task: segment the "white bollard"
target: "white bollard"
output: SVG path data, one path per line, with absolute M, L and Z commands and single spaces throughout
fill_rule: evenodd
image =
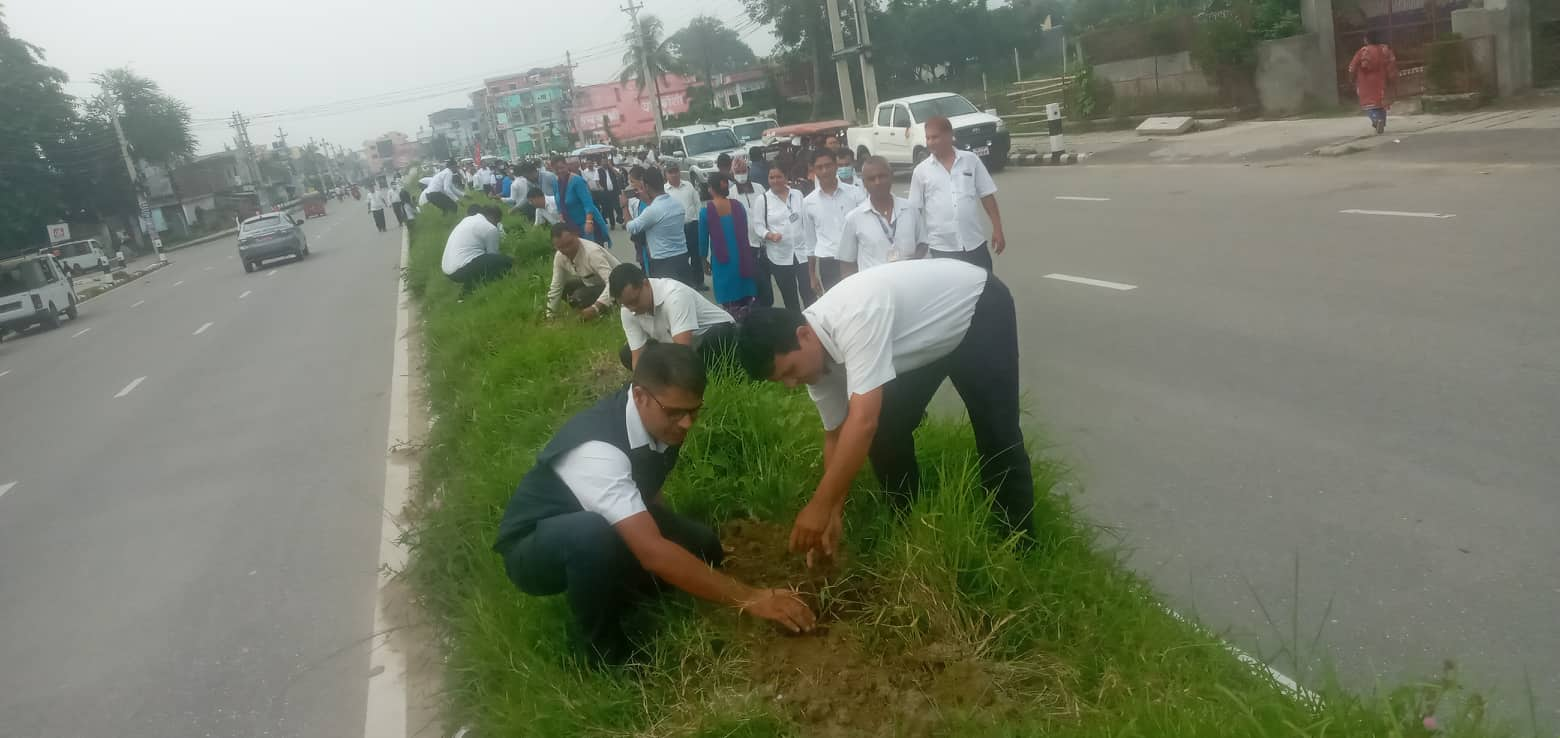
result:
M 1049 147 L 1053 164 L 1059 162 L 1065 152 L 1065 143 L 1062 131 L 1062 118 L 1061 107 L 1059 103 L 1047 103 L 1046 112 L 1049 140 Z

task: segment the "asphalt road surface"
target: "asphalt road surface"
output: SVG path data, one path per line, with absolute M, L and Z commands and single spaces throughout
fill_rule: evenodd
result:
M 399 236 L 376 233 L 361 205 L 349 200 L 306 226 L 313 253 L 302 263 L 275 262 L 253 275 L 245 274 L 231 239 L 175 252 L 170 267 L 83 304 L 81 318 L 55 331 L 8 337 L 0 346 L 0 567 L 0 735 L 36 738 L 95 736 L 361 736 L 379 546 Z
M 1543 722 L 1556 723 L 1560 686 L 1560 307 L 1560 251 L 1556 251 L 1558 168 L 1399 164 L 1382 156 L 1273 165 L 1085 166 L 1011 170 L 998 178 L 1010 246 L 996 268 L 1018 297 L 1025 391 L 1036 428 L 1076 467 L 1080 499 L 1091 519 L 1114 529 L 1132 562 L 1176 606 L 1303 679 L 1316 677 L 1316 660 L 1331 660 L 1353 687 L 1430 675 L 1454 658 L 1467 682 L 1490 692 L 1508 715 L 1526 717 L 1528 678 Z M 1301 663 L 1283 653 L 1299 633 Z M 1320 627 L 1321 648 L 1308 647 Z

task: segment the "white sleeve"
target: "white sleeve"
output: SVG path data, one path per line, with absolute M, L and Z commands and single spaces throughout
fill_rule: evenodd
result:
M 836 344 L 841 347 L 848 395 L 864 394 L 884 385 L 896 377 L 893 361 L 893 343 L 890 329 L 893 322 L 892 311 L 876 305 L 867 305 L 853 315 L 851 320 L 844 323 L 834 336 Z
M 817 240 L 816 225 L 814 220 L 811 216 L 808 200 L 804 199 L 801 208 L 803 239 L 805 245 L 808 252 L 815 254 L 817 250 Z
M 698 307 L 695 301 L 700 298 L 695 294 L 679 290 L 668 297 L 662 307 L 666 309 L 669 331 L 673 337 L 684 332 L 697 331 L 699 325 L 697 316 Z
M 834 364 L 830 373 L 825 375 L 819 382 L 808 386 L 808 392 L 817 409 L 824 428 L 828 431 L 834 430 L 842 425 L 848 413 L 848 396 L 845 383 L 846 378 L 844 369 Z
M 836 259 L 841 262 L 850 262 L 854 263 L 858 261 L 858 249 L 857 222 L 861 219 L 855 210 L 846 216 L 837 247 Z
M 636 351 L 644 347 L 648 341 L 648 337 L 638 324 L 632 312 L 624 306 L 620 311 L 620 319 L 625 336 L 627 344 L 631 351 Z
M 584 510 L 601 515 L 608 523 L 614 525 L 629 517 L 647 511 L 642 494 L 633 480 L 631 463 L 628 457 L 611 444 L 599 441 L 589 441 L 564 454 L 553 465 L 554 471 L 574 495 Z
M 977 195 L 982 198 L 994 194 L 998 191 L 994 181 L 983 161 L 975 156 L 974 161 L 975 168 L 974 176 L 976 191 Z

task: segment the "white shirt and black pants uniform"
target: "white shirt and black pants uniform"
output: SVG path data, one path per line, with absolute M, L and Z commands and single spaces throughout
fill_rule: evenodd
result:
M 677 462 L 679 447 L 661 444 L 646 431 L 627 386 L 570 419 L 538 455 L 535 466 L 522 478 L 504 513 L 493 548 L 503 559 L 507 575 L 521 592 L 541 597 L 563 593 L 591 656 L 611 664 L 624 662 L 632 647 L 622 628 L 623 617 L 636 600 L 657 593 L 656 579 L 645 570 L 613 526 L 634 515 L 649 511 L 662 536 L 714 566 L 724 558 L 719 538 L 710 527 L 671 511 L 662 502 L 660 490 Z
M 950 378 L 966 407 L 975 436 L 984 486 L 995 494 L 996 509 L 1008 531 L 1029 531 L 1034 498 L 1031 466 L 1020 425 L 1019 360 L 1014 301 L 1007 287 L 989 272 L 972 265 L 928 260 L 909 260 L 878 265 L 842 281 L 803 313 L 827 354 L 827 373 L 808 389 L 827 431 L 837 429 L 846 421 L 850 396 L 883 388 L 881 409 L 869 454 L 876 476 L 897 503 L 906 504 L 919 491 L 920 481 L 913 434 L 941 383 Z
M 611 164 L 604 164 L 596 168 L 594 185 L 591 189 L 596 200 L 597 208 L 605 218 L 608 228 L 616 228 L 620 221 L 620 194 L 626 182 L 622 179 L 620 174 Z
M 980 157 L 966 150 L 956 150 L 952 167 L 946 167 L 934 156 L 930 156 L 915 167 L 912 175 L 908 199 L 912 207 L 920 212 L 926 229 L 926 240 L 930 256 L 959 259 L 991 271 L 993 266 L 983 213 L 983 199 L 996 193 L 998 188 Z
M 446 168 L 441 170 L 432 177 L 423 195 L 429 203 L 433 204 L 446 213 L 454 213 L 458 209 L 456 204 L 463 196 L 457 184 L 458 175 L 452 169 Z
M 800 310 L 814 301 L 809 269 L 810 252 L 806 243 L 803 202 L 804 198 L 796 188 L 788 188 L 784 198 L 769 190 L 764 191 L 758 199 L 756 215 L 750 211 L 749 219 L 752 243 L 762 243 L 768 259 L 770 272 L 786 309 Z M 770 233 L 780 234 L 779 241 L 771 241 L 766 237 Z
M 501 231 L 483 215 L 479 213 L 465 217 L 450 231 L 441 262 L 441 269 L 450 279 L 462 285 L 462 295 L 468 294 L 481 283 L 504 276 L 513 266 L 512 258 L 500 252 L 499 246 Z
M 840 281 L 838 253 L 840 241 L 845 227 L 846 216 L 868 198 L 864 189 L 840 181 L 832 194 L 826 193 L 820 185 L 804 198 L 805 224 L 805 237 L 813 257 L 817 259 L 820 280 L 825 291 Z
M 674 278 L 647 278 L 652 291 L 653 311 L 643 315 L 636 314 L 626 307 L 620 308 L 620 317 L 626 343 L 620 350 L 620 360 L 626 368 L 632 369 L 632 354 L 652 342 L 672 343 L 674 336 L 687 332 L 692 333 L 692 347 L 698 352 L 706 367 L 710 367 L 724 355 L 735 340 L 736 328 L 731 314 L 706 298 L 695 289 Z
M 387 231 L 385 209 L 388 205 L 388 190 L 380 187 L 369 191 L 367 197 L 368 208 L 378 231 L 382 233 Z
M 699 249 L 698 226 L 700 203 L 698 191 L 692 183 L 685 179 L 676 187 L 668 183 L 664 191 L 684 208 L 684 237 L 687 251 L 688 275 L 688 283 L 701 290 L 706 289 L 704 262 Z

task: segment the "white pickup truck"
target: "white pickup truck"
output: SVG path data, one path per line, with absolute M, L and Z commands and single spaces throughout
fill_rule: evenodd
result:
M 1011 137 L 1004 122 L 993 113 L 981 111 L 961 95 L 950 93 L 930 93 L 884 101 L 877 106 L 869 125 L 847 129 L 847 143 L 860 159 L 873 155 L 883 156 L 895 167 L 912 167 L 927 156 L 924 124 L 927 119 L 938 116 L 949 118 L 954 130 L 955 146 L 972 151 L 981 157 L 989 169 L 995 171 L 1003 168 L 1007 162 L 1011 147 Z

